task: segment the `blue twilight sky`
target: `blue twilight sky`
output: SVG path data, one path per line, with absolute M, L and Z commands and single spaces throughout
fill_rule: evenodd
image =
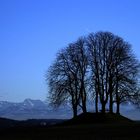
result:
M 47 93 L 47 87 L 45 81 L 45 73 L 48 68 L 55 58 L 55 55 L 59 49 L 65 46 L 69 43 L 75 41 L 79 36 L 86 35 L 90 32 L 105 31 L 109 31 L 122 37 L 133 45 L 133 49 L 138 58 L 140 58 L 140 0 L 0 0 L 0 100 L 4 100 L 13 101 L 17 102 L 22 101 L 26 98 L 39 99 L 45 100 Z

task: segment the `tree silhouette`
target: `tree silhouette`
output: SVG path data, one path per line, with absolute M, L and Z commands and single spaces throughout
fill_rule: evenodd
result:
M 65 102 L 70 101 L 72 106 L 73 112 L 74 117 L 77 116 L 77 110 L 78 106 L 82 108 L 83 112 L 87 112 L 86 105 L 87 97 L 88 81 L 87 77 L 88 61 L 86 52 L 85 47 L 85 42 L 84 38 L 82 38 L 77 41 L 77 42 L 69 44 L 68 47 L 65 48 L 61 50 L 60 51 L 57 55 L 56 61 L 53 64 L 49 69 L 47 78 L 49 86 L 49 93 L 50 102 L 54 105 L 58 106 Z
M 77 110 L 79 106 L 85 114 L 87 111 L 87 107 L 86 103 L 88 99 L 88 95 L 93 97 L 95 104 L 95 110 L 97 114 L 99 111 L 99 104 L 101 104 L 102 113 L 105 113 L 106 109 L 106 106 L 109 102 L 109 112 L 113 114 L 113 106 L 114 102 L 117 106 L 116 109 L 116 113 L 120 114 L 120 104 L 123 102 L 133 102 L 134 104 L 138 103 L 138 98 L 140 95 L 138 84 L 138 77 L 140 65 L 139 61 L 135 57 L 131 49 L 131 45 L 123 40 L 123 39 L 109 32 L 99 32 L 90 34 L 85 38 L 80 38 L 75 42 L 70 44 L 58 52 L 55 62 L 50 67 L 47 75 L 47 79 L 49 86 L 49 94 L 50 102 L 54 105 L 58 106 L 66 102 L 70 102 L 72 106 L 74 117 L 77 116 Z
M 89 58 L 92 74 L 92 75 L 94 82 L 94 88 L 96 95 L 95 105 L 96 107 L 96 112 L 98 112 L 97 101 L 98 103 L 98 97 L 99 97 L 101 105 L 102 105 L 102 112 L 105 113 L 105 107 L 109 99 L 109 110 L 111 114 L 113 111 L 113 103 L 116 102 L 117 106 L 117 111 L 115 112 L 120 113 L 119 109 L 120 105 L 121 102 L 128 101 L 133 95 L 134 97 L 135 90 L 137 86 L 137 82 L 139 70 L 139 66 L 140 66 L 138 61 L 134 56 L 134 55 L 131 50 L 131 45 L 126 42 L 121 38 L 109 32 L 99 32 L 95 34 L 90 34 L 88 37 L 87 42 L 89 53 L 90 54 Z

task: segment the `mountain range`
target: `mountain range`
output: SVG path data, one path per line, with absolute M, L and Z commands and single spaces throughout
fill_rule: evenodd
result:
M 0 118 L 7 118 L 17 120 L 37 119 L 67 119 L 72 117 L 72 112 L 71 108 L 67 105 L 61 107 L 57 109 L 55 109 L 53 108 L 44 101 L 38 100 L 26 99 L 22 102 L 18 103 L 16 103 L 5 101 L 0 101 Z M 121 109 L 121 114 L 131 119 L 136 120 L 140 120 L 140 109 L 136 109 L 133 107 L 128 105 L 126 106 L 122 106 Z M 88 104 L 88 107 L 92 113 L 92 108 L 93 104 Z
M 59 109 L 55 109 L 55 110 L 46 103 L 46 102 L 39 100 L 26 99 L 22 102 L 18 103 L 16 103 L 5 101 L 0 101 L 0 117 L 4 118 L 8 118 L 16 120 L 36 119 L 56 119 L 54 118 L 61 119 L 65 119 L 71 117 L 71 112 L 70 107 L 60 107 Z

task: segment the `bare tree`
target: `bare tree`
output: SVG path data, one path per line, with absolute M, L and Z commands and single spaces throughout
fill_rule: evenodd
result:
M 113 106 L 115 102 L 117 106 L 116 113 L 120 114 L 120 104 L 123 102 L 132 102 L 135 104 L 139 103 L 140 94 L 138 86 L 138 77 L 140 65 L 139 61 L 135 57 L 131 49 L 131 45 L 126 42 L 121 38 L 109 32 L 98 32 L 95 34 L 89 34 L 87 38 L 80 38 L 75 42 L 70 44 L 65 48 L 59 51 L 55 61 L 50 68 L 47 75 L 47 79 L 49 86 L 49 95 L 50 101 L 53 105 L 58 106 L 66 102 L 70 102 L 72 106 L 74 117 L 77 116 L 77 111 L 80 107 L 84 113 L 87 112 L 87 101 L 88 95 L 94 97 L 95 103 L 95 110 L 97 114 L 99 111 L 98 105 L 101 104 L 102 113 L 105 113 L 107 104 L 109 103 L 109 109 L 110 113 L 113 113 Z
M 77 42 L 69 44 L 68 47 L 67 47 L 59 52 L 56 59 L 55 63 L 51 66 L 48 72 L 48 76 L 47 78 L 49 85 L 49 94 L 51 101 L 52 104 L 56 104 L 58 106 L 67 101 L 70 100 L 72 105 L 74 117 L 77 115 L 77 109 L 79 105 L 82 109 L 84 113 L 85 112 L 87 111 L 86 105 L 87 97 L 88 82 L 87 75 L 88 63 L 87 56 L 84 43 L 85 43 L 84 38 L 82 38 L 77 41 Z
M 78 82 L 79 92 L 81 103 L 81 105 L 79 102 L 79 105 L 82 109 L 84 113 L 87 112 L 86 101 L 87 103 L 87 93 L 89 86 L 88 71 L 88 62 L 87 53 L 85 45 L 85 39 L 83 38 L 79 39 L 75 44 L 76 45 L 74 49 L 75 49 L 75 55 L 76 59 L 72 62 L 75 63 L 78 70 L 78 78 L 77 76 Z M 74 60 L 74 57 L 73 58 Z
M 95 105 L 96 107 L 96 112 L 98 112 L 98 102 L 99 98 L 102 106 L 102 112 L 105 113 L 105 110 L 107 102 L 109 102 L 109 108 L 111 114 L 113 111 L 113 105 L 114 101 L 116 102 L 117 106 L 117 113 L 119 113 L 119 107 L 121 102 L 123 102 L 134 95 L 134 92 L 132 92 L 137 83 L 136 77 L 138 77 L 139 67 L 139 63 L 135 57 L 134 56 L 131 50 L 131 45 L 130 45 L 121 38 L 112 34 L 113 33 L 107 32 L 99 32 L 95 34 L 90 34 L 87 39 L 87 43 L 90 56 L 89 55 L 90 66 L 91 64 L 92 77 L 94 81 L 94 88 L 96 95 Z
M 95 105 L 96 109 L 96 112 L 98 112 L 98 102 L 99 98 L 102 106 L 102 112 L 105 113 L 105 111 L 106 105 L 108 101 L 109 95 L 110 93 L 110 102 L 112 99 L 112 82 L 110 82 L 114 79 L 112 79 L 111 62 L 110 64 L 111 59 L 110 52 L 111 42 L 113 37 L 111 33 L 105 32 L 106 33 L 100 32 L 96 34 L 90 34 L 87 39 L 87 43 L 90 56 L 89 55 L 90 66 L 91 64 L 92 77 L 94 81 L 94 87 L 96 95 Z
M 115 80 L 114 78 L 115 84 L 115 90 L 116 100 L 117 108 L 116 113 L 120 114 L 120 103 L 125 102 L 131 101 L 131 99 L 135 97 L 137 92 L 138 86 L 138 78 L 140 65 L 138 61 L 133 54 L 131 49 L 131 45 L 126 42 L 124 42 L 121 38 L 117 38 L 118 45 L 117 45 L 115 53 L 115 58 L 114 62 L 115 68 Z
M 77 116 L 77 108 L 79 95 L 78 94 L 77 79 L 75 78 L 78 72 L 78 70 L 70 64 L 71 62 L 69 61 L 70 57 L 67 53 L 66 50 L 62 49 L 58 54 L 56 60 L 52 66 L 50 68 L 47 75 L 47 79 L 49 86 L 49 96 L 51 104 L 56 105 L 54 106 L 59 106 L 65 102 L 70 101 L 72 105 L 73 113 L 74 117 Z

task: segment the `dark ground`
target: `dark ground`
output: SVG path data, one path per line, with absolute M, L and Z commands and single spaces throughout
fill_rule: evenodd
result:
M 117 116 L 116 118 L 120 121 L 114 121 L 114 116 L 113 117 L 112 122 L 103 122 L 103 120 L 100 124 L 99 122 L 95 123 L 90 123 L 90 121 L 86 118 L 89 122 L 85 122 L 83 124 L 81 120 L 84 118 L 85 121 L 85 115 L 81 117 L 80 118 L 80 125 L 79 122 L 75 125 L 75 120 L 69 121 L 71 122 L 66 122 L 61 125 L 52 126 L 48 127 L 39 126 L 29 127 L 22 127 L 18 126 L 18 127 L 2 129 L 0 132 L 0 140 L 140 140 L 140 122 L 133 122 L 124 118 Z M 106 118 L 112 118 L 112 116 L 103 116 Z

